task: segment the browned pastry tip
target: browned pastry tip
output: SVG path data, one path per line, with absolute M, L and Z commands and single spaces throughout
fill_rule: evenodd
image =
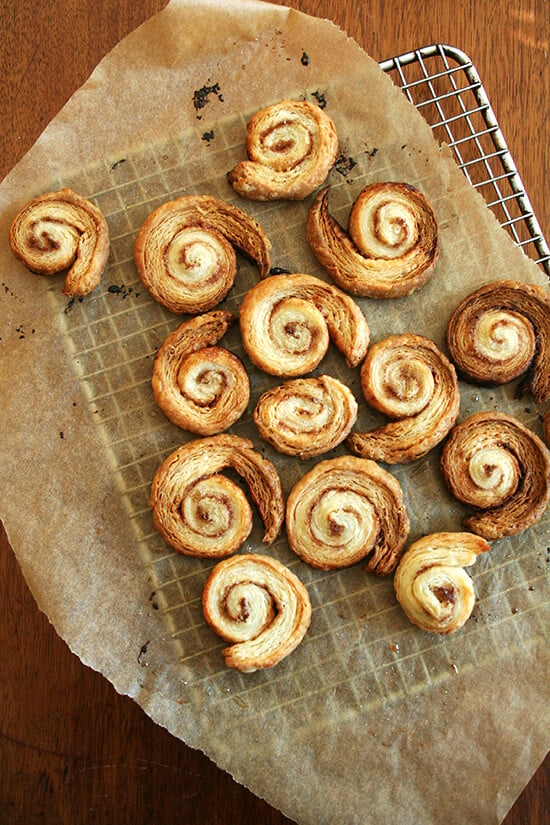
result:
M 418 459 L 443 440 L 456 421 L 461 403 L 455 368 L 431 340 L 414 334 L 403 334 L 389 337 L 371 346 L 361 369 L 361 385 L 367 404 L 394 420 L 371 431 L 351 433 L 347 442 L 353 452 L 363 457 L 391 464 L 408 462 Z
M 506 383 L 524 375 L 524 389 L 530 391 L 537 403 L 550 399 L 550 297 L 542 287 L 508 280 L 500 280 L 486 285 L 467 296 L 455 310 L 448 324 L 447 338 L 450 355 L 462 376 L 476 383 L 492 385 Z
M 407 296 L 424 285 L 433 274 L 439 255 L 440 244 L 438 223 L 433 208 L 425 196 L 409 184 L 388 182 L 370 184 L 363 189 L 354 204 L 350 216 L 347 233 L 328 212 L 328 187 L 318 193 L 309 211 L 307 223 L 307 239 L 316 257 L 339 287 L 354 295 L 375 298 L 395 298 Z
M 321 461 L 295 484 L 287 500 L 286 527 L 290 548 L 307 563 L 317 568 L 325 570 L 347 567 L 366 558 L 366 568 L 379 576 L 391 573 L 397 564 L 409 534 L 409 521 L 400 485 L 392 475 L 372 461 L 349 456 Z
M 475 602 L 475 593 L 472 579 L 462 568 L 473 565 L 479 554 L 490 550 L 490 546 L 485 539 L 467 532 L 442 532 L 428 535 L 411 544 L 402 556 L 394 576 L 394 586 L 397 599 L 410 621 L 425 631 L 445 635 L 455 632 L 460 629 L 471 615 Z
M 236 316 L 227 311 L 212 311 L 183 322 L 177 329 L 168 335 L 157 352 L 153 366 L 152 387 L 156 401 L 170 421 L 185 430 L 202 435 L 212 435 L 227 429 L 240 418 L 248 405 L 250 390 L 248 375 L 240 360 L 226 349 L 215 346 L 236 320 Z
M 108 225 L 102 213 L 91 202 L 69 189 L 65 188 L 57 192 L 46 193 L 28 202 L 15 217 L 10 227 L 9 240 L 12 251 L 32 272 L 42 275 L 50 275 L 65 272 L 64 293 L 70 297 L 78 297 L 86 295 L 99 285 L 108 260 L 110 243 Z
M 338 380 L 326 375 L 318 377 L 292 380 L 265 392 L 258 400 L 254 413 L 254 420 L 261 436 L 280 452 L 306 459 L 323 454 L 339 445 L 349 433 L 357 417 L 357 403 L 351 391 Z
M 177 314 L 196 314 L 211 309 L 225 297 L 233 285 L 237 270 L 235 248 L 257 263 L 261 278 L 269 274 L 271 244 L 260 224 L 237 207 L 210 195 L 185 196 L 166 203 L 153 211 L 144 222 L 136 238 L 134 249 L 134 256 L 140 277 L 153 298 Z
M 246 148 L 249 159 L 236 165 L 228 174 L 228 181 L 240 195 L 251 200 L 266 201 L 283 199 L 302 200 L 324 182 L 338 155 L 338 140 L 334 123 L 328 115 L 316 105 L 304 100 L 283 100 L 256 113 L 247 124 Z
M 274 275 L 256 284 L 244 297 L 240 311 L 240 325 L 243 344 L 252 362 L 261 369 L 273 375 L 284 376 L 297 376 L 306 374 L 315 368 L 326 354 L 330 339 L 344 355 L 349 366 L 357 366 L 364 358 L 369 342 L 369 330 L 365 317 L 352 299 L 332 285 L 310 275 L 309 274 Z
M 223 650 L 226 666 L 245 672 L 250 672 L 275 666 L 299 645 L 308 629 L 311 618 L 311 605 L 308 593 L 304 585 L 289 569 L 273 558 L 256 554 L 236 555 L 218 563 L 209 576 L 202 593 L 202 608 L 205 619 L 216 633 L 233 644 Z
M 256 451 L 249 440 L 236 436 L 224 434 L 192 441 L 180 447 L 167 457 L 154 475 L 150 497 L 154 523 L 168 545 L 187 556 L 218 557 L 228 555 L 238 549 L 249 534 L 252 526 L 252 512 L 243 491 L 229 479 L 219 474 L 224 468 L 232 468 L 244 480 L 264 522 L 265 530 L 263 541 L 270 545 L 279 533 L 284 517 L 284 502 L 280 480 L 273 465 Z
M 512 416 L 497 412 L 484 412 L 472 415 L 453 429 L 443 449 L 441 457 L 441 470 L 449 490 L 460 501 L 476 510 L 462 522 L 467 529 L 490 540 L 520 533 L 538 522 L 546 509 L 550 495 L 550 453 L 540 438 Z

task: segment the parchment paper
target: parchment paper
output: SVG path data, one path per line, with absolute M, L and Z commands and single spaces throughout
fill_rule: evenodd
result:
M 311 569 L 293 556 L 283 535 L 268 551 L 290 566 L 308 586 L 313 606 L 312 627 L 300 647 L 272 671 L 243 675 L 223 668 L 222 643 L 205 625 L 200 612 L 200 592 L 212 563 L 184 558 L 169 551 L 153 528 L 148 505 L 149 481 L 163 458 L 189 436 L 168 423 L 155 405 L 149 383 L 153 352 L 180 320 L 153 302 L 139 282 L 132 258 L 133 238 L 146 215 L 161 202 L 185 193 L 209 192 L 239 205 L 262 222 L 273 243 L 273 266 L 325 276 L 304 240 L 308 204 L 255 204 L 238 200 L 224 175 L 244 154 L 245 122 L 251 113 L 285 96 L 323 100 L 338 129 L 344 165 L 331 172 L 331 210 L 344 224 L 352 201 L 368 180 L 407 180 L 431 199 L 442 229 L 442 255 L 433 280 L 416 295 L 396 301 L 360 301 L 375 340 L 402 330 L 428 335 L 444 349 L 444 330 L 453 307 L 474 287 L 502 276 L 543 283 L 542 273 L 512 243 L 444 150 L 436 146 L 426 123 L 370 58 L 330 22 L 315 20 L 289 9 L 256 2 L 172 0 L 167 9 L 129 36 L 107 56 L 0 187 L 0 400 L 0 514 L 31 590 L 57 630 L 84 663 L 102 672 L 120 692 L 131 696 L 154 719 L 299 823 L 499 823 L 548 748 L 548 517 L 522 536 L 498 542 L 472 569 L 478 600 L 472 619 L 456 637 L 438 639 L 411 626 L 395 602 L 391 581 L 372 578 L 360 565 L 331 575 Z M 61 295 L 62 276 L 46 279 L 30 274 L 10 254 L 6 236 L 12 216 L 30 197 L 65 184 L 94 200 L 107 216 L 112 236 L 111 261 L 101 286 L 83 301 L 69 302 Z M 437 451 L 412 465 L 392 469 L 403 486 L 412 524 L 411 540 L 427 532 L 459 528 L 463 511 L 441 487 Z M 253 429 L 252 410 L 261 391 L 277 382 L 250 366 L 235 328 L 224 341 L 248 366 L 253 390 L 249 410 L 231 432 L 250 436 L 279 469 L 285 493 L 310 465 L 274 454 Z M 461 419 L 479 409 L 503 408 L 540 433 L 539 410 L 530 398 L 516 399 L 514 386 L 486 391 L 462 383 Z M 347 381 L 360 403 L 359 428 L 377 423 L 361 399 L 357 375 L 332 348 L 319 369 Z M 239 258 L 240 272 L 224 306 L 237 311 L 243 293 L 258 279 L 253 265 Z M 262 551 L 259 519 L 243 551 Z

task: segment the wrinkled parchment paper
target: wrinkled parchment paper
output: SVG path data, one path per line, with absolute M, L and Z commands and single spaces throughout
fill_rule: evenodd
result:
M 312 570 L 293 556 L 283 535 L 268 551 L 292 568 L 308 586 L 313 606 L 312 626 L 301 647 L 271 671 L 245 675 L 224 669 L 222 642 L 204 625 L 199 596 L 212 562 L 182 558 L 169 551 L 153 528 L 148 503 L 150 479 L 163 458 L 189 436 L 167 422 L 154 403 L 149 383 L 153 353 L 179 320 L 155 303 L 140 285 L 132 258 L 133 238 L 147 214 L 160 203 L 186 193 L 210 193 L 238 204 L 261 222 L 273 242 L 273 266 L 325 276 L 304 240 L 308 203 L 255 204 L 238 200 L 224 175 L 244 154 L 245 121 L 252 112 L 285 96 L 324 101 L 338 128 L 343 161 L 330 175 L 332 213 L 344 224 L 352 202 L 368 180 L 406 180 L 421 189 L 433 203 L 442 229 L 442 255 L 433 280 L 413 297 L 394 301 L 360 301 L 375 340 L 407 330 L 429 336 L 444 349 L 444 328 L 455 304 L 474 287 L 502 276 L 543 283 L 543 275 L 513 244 L 444 151 L 434 144 L 429 127 L 372 60 L 331 23 L 251 0 L 172 0 L 167 9 L 129 36 L 107 56 L 0 187 L 0 390 L 1 404 L 0 514 L 31 590 L 57 630 L 84 663 L 102 672 L 120 692 L 132 696 L 151 717 L 299 823 L 499 823 L 548 748 L 548 517 L 522 536 L 498 542 L 472 569 L 478 601 L 469 623 L 455 637 L 439 639 L 412 627 L 396 604 L 391 579 L 375 579 L 359 566 L 333 574 Z M 10 255 L 6 234 L 13 215 L 30 197 L 65 184 L 94 200 L 108 218 L 112 239 L 111 261 L 101 286 L 82 301 L 69 302 L 61 293 L 63 276 L 47 279 L 32 275 Z M 411 540 L 429 531 L 459 529 L 464 510 L 443 490 L 434 453 L 412 465 L 392 469 L 403 486 L 412 524 Z M 242 357 L 251 375 L 252 395 L 248 411 L 231 431 L 250 436 L 279 469 L 285 493 L 310 465 L 274 453 L 253 429 L 252 411 L 260 392 L 278 382 L 250 366 L 235 328 L 222 342 Z M 540 412 L 530 398 L 516 399 L 514 386 L 489 391 L 462 384 L 461 419 L 480 409 L 504 409 L 540 433 Z M 319 369 L 348 382 L 360 403 L 359 428 L 378 423 L 361 399 L 358 376 L 332 348 Z M 258 279 L 254 265 L 239 258 L 240 272 L 224 306 L 237 311 L 242 294 Z M 259 519 L 242 552 L 262 549 Z

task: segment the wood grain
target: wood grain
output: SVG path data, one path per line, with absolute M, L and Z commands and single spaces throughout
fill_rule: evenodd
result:
M 118 695 L 102 676 L 83 666 L 54 631 L 31 596 L 3 531 L 0 535 L 0 636 L 3 654 L 0 682 L 2 717 L 0 724 L 0 821 L 12 825 L 103 823 L 114 825 L 185 822 L 215 825 L 257 823 L 280 825 L 291 821 L 245 790 L 200 753 L 191 750 L 150 721 L 134 702 Z M 550 167 L 550 148 L 548 118 L 550 4 L 545 0 L 441 0 L 436 5 L 414 0 L 371 0 L 367 3 L 350 3 L 345 0 L 285 0 L 284 4 L 313 15 L 330 18 L 357 40 L 377 61 L 437 41 L 463 48 L 477 66 L 546 237 L 550 234 L 550 210 L 546 172 Z M 164 6 L 166 0 L 43 0 L 1 4 L 0 99 L 0 177 L 6 175 L 104 55 L 125 35 Z M 548 757 L 505 819 L 505 825 L 550 825 L 550 762 Z

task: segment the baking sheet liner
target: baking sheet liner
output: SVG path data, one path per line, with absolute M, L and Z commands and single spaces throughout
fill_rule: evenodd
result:
M 237 34 L 227 53 L 269 49 L 269 60 L 287 70 L 273 96 L 260 89 L 257 74 L 241 95 L 217 76 L 215 64 L 199 69 L 204 86 L 186 84 L 186 94 L 206 88 L 207 106 L 188 110 L 185 129 L 179 121 L 151 130 L 150 139 L 105 141 L 91 162 L 86 148 L 78 168 L 59 161 L 55 172 L 30 181 L 33 155 L 22 163 L 25 198 L 67 185 L 94 201 L 107 217 L 111 235 L 111 258 L 101 286 L 84 299 L 68 301 L 60 290 L 62 279 L 40 280 L 3 254 L 2 359 L 4 500 L 1 505 L 10 539 L 37 600 L 74 651 L 182 739 L 202 749 L 254 791 L 300 822 L 344 822 L 387 821 L 388 812 L 408 823 L 422 815 L 432 822 L 499 821 L 544 754 L 548 739 L 523 719 L 526 711 L 548 720 L 547 689 L 540 676 L 547 673 L 549 516 L 524 534 L 500 541 L 470 569 L 478 598 L 474 613 L 462 632 L 450 638 L 430 636 L 410 624 L 395 601 L 392 580 L 373 577 L 360 566 L 327 574 L 306 566 L 290 550 L 283 534 L 267 551 L 262 545 L 259 518 L 242 551 L 268 552 L 290 567 L 307 586 L 314 607 L 311 628 L 300 648 L 273 670 L 246 675 L 224 668 L 221 641 L 201 618 L 200 595 L 213 561 L 184 558 L 170 550 L 153 527 L 148 499 L 153 474 L 166 455 L 191 437 L 167 421 L 154 402 L 150 382 L 153 356 L 164 337 L 182 321 L 151 299 L 139 280 L 133 259 L 133 241 L 144 219 L 158 205 L 184 194 L 207 193 L 234 203 L 259 220 L 273 243 L 272 265 L 293 272 L 307 272 L 328 280 L 305 240 L 305 222 L 310 202 L 261 204 L 241 200 L 227 183 L 226 172 L 243 157 L 247 117 L 283 95 L 320 102 L 336 121 L 342 153 L 330 176 L 330 212 L 345 226 L 352 202 L 368 181 L 405 180 L 421 189 L 433 204 L 442 230 L 441 257 L 433 280 L 411 297 L 394 301 L 358 299 L 375 341 L 393 333 L 413 332 L 430 337 L 445 351 L 444 330 L 453 308 L 471 289 L 502 276 L 543 283 L 543 275 L 517 251 L 443 149 L 440 153 L 419 117 L 367 58 L 347 83 L 317 66 L 313 32 L 334 43 L 355 67 L 358 49 L 327 24 L 263 4 L 233 4 L 222 15 L 228 34 L 242 23 L 241 11 L 255 10 L 258 36 L 240 43 Z M 402 485 L 411 521 L 411 541 L 428 532 L 459 529 L 466 510 L 452 499 L 441 483 L 437 449 L 413 464 L 390 468 Z M 235 326 L 221 342 L 243 360 L 252 382 L 249 410 L 229 431 L 250 438 L 278 469 L 286 496 L 297 479 L 320 459 L 303 462 L 278 454 L 260 440 L 251 416 L 259 395 L 282 380 L 263 374 L 248 361 Z M 517 398 L 516 385 L 487 389 L 461 383 L 461 419 L 481 410 L 504 409 L 540 434 L 540 409 L 529 397 Z M 431 779 L 444 740 L 451 733 L 473 765 L 467 770 L 470 787 L 491 779 L 481 795 L 464 799 L 459 781 Z M 330 373 L 350 386 L 359 403 L 358 429 L 373 427 L 382 420 L 362 400 L 358 375 L 332 347 L 314 374 Z M 220 307 L 237 312 L 243 295 L 259 279 L 255 265 L 241 257 L 235 285 Z M 179 54 L 161 14 L 136 36 L 167 38 L 170 55 Z M 512 680 L 515 701 L 506 694 L 470 697 L 469 684 L 491 692 L 505 675 Z M 15 210 L 17 168 L 2 203 L 3 227 Z M 509 730 L 523 737 L 507 754 L 507 766 L 497 757 Z M 200 13 L 194 3 L 175 2 L 167 10 L 176 17 Z M 397 776 L 416 800 L 404 802 L 392 792 Z M 29 539 L 41 531 L 46 538 L 37 553 L 28 553 Z M 369 122 L 373 100 L 378 106 L 385 95 L 384 118 Z M 527 751 L 530 756 L 511 774 L 510 758 Z M 408 752 L 413 742 L 424 751 L 411 768 Z M 46 490 L 36 482 L 38 466 L 48 471 Z M 466 746 L 460 721 L 465 715 L 471 723 Z M 209 2 L 200 14 L 222 14 Z M 405 128 L 399 126 L 399 106 L 409 119 Z M 376 788 L 366 800 L 360 783 Z M 293 767 L 300 766 L 301 783 L 291 778 Z M 266 33 L 265 15 L 278 23 Z M 36 390 L 34 410 L 24 401 Z M 307 47 L 308 73 L 301 58 Z

